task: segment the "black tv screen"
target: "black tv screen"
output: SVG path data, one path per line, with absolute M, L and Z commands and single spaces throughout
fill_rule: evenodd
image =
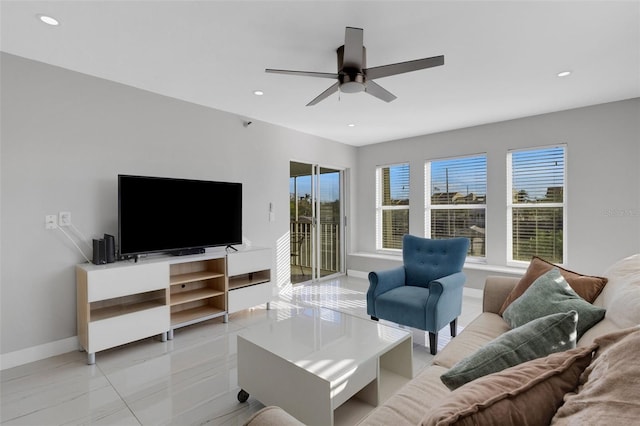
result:
M 225 182 L 126 175 L 118 175 L 118 222 L 119 254 L 123 257 L 147 253 L 169 252 L 176 253 L 216 246 L 242 244 L 242 184 Z

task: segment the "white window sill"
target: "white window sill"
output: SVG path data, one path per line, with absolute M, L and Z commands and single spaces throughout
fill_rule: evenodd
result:
M 523 265 L 523 267 L 493 265 L 475 262 L 465 262 L 464 269 L 484 271 L 489 272 L 502 273 L 516 275 L 523 275 L 527 268 L 528 264 Z M 349 253 L 349 256 L 354 256 L 365 257 L 373 259 L 382 259 L 402 262 L 402 254 L 377 253 L 363 252 Z

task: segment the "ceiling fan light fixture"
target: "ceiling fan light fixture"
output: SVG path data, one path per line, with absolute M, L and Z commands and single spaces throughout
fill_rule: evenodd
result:
M 344 82 L 340 87 L 340 91 L 344 93 L 356 93 L 364 91 L 365 88 L 363 84 L 359 82 L 354 81 L 350 81 L 348 82 Z
M 51 26 L 58 26 L 60 22 L 56 19 L 50 16 L 42 14 L 38 14 L 37 16 L 40 21 Z

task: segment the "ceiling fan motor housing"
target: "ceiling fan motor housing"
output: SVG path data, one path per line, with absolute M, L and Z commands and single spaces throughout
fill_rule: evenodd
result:
M 354 93 L 361 92 L 365 90 L 364 84 L 366 79 L 362 69 L 366 68 L 366 48 L 362 46 L 362 55 L 361 64 L 356 64 L 344 63 L 344 44 L 337 49 L 338 77 L 340 84 L 340 90 L 345 93 Z

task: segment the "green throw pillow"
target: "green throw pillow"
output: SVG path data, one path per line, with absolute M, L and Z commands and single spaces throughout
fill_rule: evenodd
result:
M 463 359 L 441 376 L 441 380 L 449 389 L 453 390 L 477 378 L 500 371 L 527 361 L 547 356 L 552 353 L 559 352 L 575 348 L 576 344 L 576 327 L 578 316 L 576 310 L 565 313 L 553 314 L 531 321 L 520 327 L 510 330 L 487 344 L 469 356 Z
M 606 309 L 591 304 L 580 297 L 570 286 L 556 267 L 538 278 L 523 294 L 510 304 L 504 312 L 503 317 L 512 328 L 516 328 L 542 316 L 574 310 L 578 313 L 577 334 L 577 341 L 581 338 L 583 334 L 604 317 Z

